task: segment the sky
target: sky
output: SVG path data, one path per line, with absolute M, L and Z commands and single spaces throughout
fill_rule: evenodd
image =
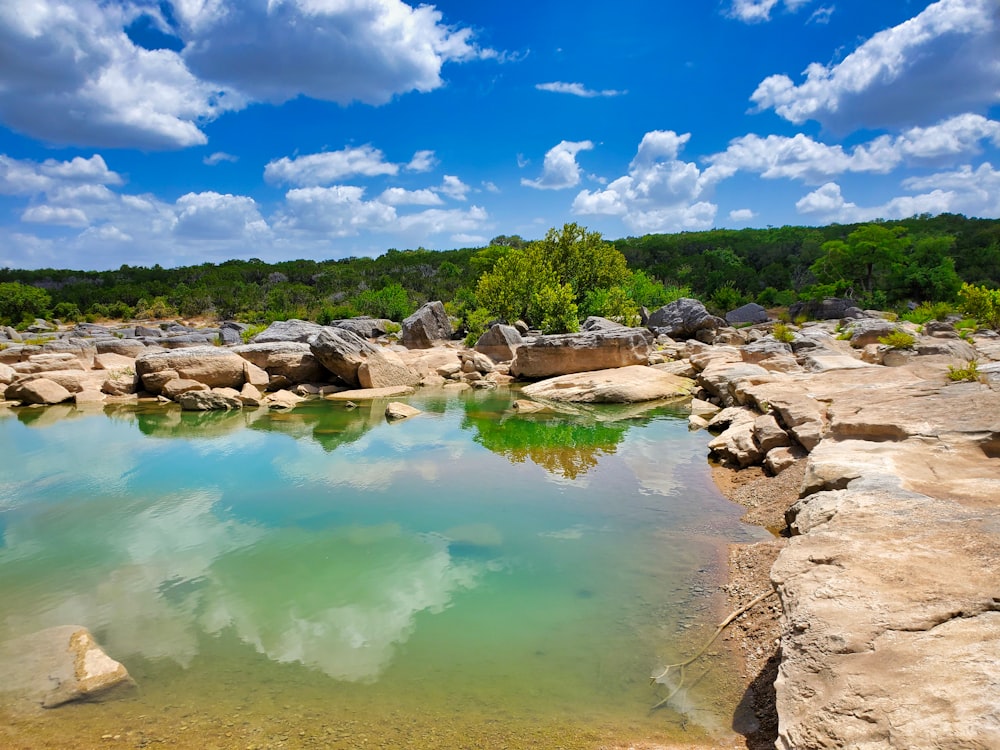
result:
M 269 261 L 375 255 L 393 249 L 479 247 L 501 234 L 540 239 L 548 229 L 572 221 L 611 238 L 709 229 L 845 223 L 946 212 L 1000 219 L 1000 0 L 622 0 L 448 0 L 422 5 L 393 0 L 0 0 L 0 267 L 96 269 L 159 264 L 166 267 L 253 258 Z

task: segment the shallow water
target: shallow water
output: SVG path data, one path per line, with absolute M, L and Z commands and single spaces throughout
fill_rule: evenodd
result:
M 134 696 L 111 703 L 63 707 L 38 717 L 6 717 L 6 742 L 15 747 L 83 747 L 110 742 L 201 747 L 591 747 L 643 738 L 698 739 L 727 730 L 737 699 L 725 657 L 703 663 L 696 680 L 663 710 L 649 711 L 660 695 L 647 680 L 655 666 L 684 658 L 710 630 L 720 602 L 711 596 L 721 574 L 724 544 L 758 538 L 709 481 L 704 435 L 688 433 L 683 415 L 668 408 L 606 407 L 555 416 L 518 416 L 509 409 L 515 390 L 450 395 L 427 393 L 408 399 L 425 413 L 400 423 L 386 424 L 381 401 L 351 411 L 337 403 L 315 402 L 286 413 L 195 414 L 159 407 L 0 409 L 0 640 L 63 624 L 86 625 L 112 657 L 124 662 L 141 687 Z

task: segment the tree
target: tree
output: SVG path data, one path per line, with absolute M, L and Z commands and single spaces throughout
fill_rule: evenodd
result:
M 47 314 L 51 301 L 51 297 L 45 290 L 18 282 L 0 283 L 0 322 L 12 325 L 16 325 L 34 318 L 43 317 Z
M 849 234 L 846 241 L 840 240 L 829 241 L 822 245 L 823 255 L 810 267 L 821 283 L 834 283 L 841 282 L 861 293 L 869 295 L 875 290 L 875 281 L 881 281 L 894 265 L 902 262 L 904 251 L 909 245 L 905 227 L 870 224 L 858 228 Z

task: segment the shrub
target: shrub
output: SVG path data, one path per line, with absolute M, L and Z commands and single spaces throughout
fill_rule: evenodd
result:
M 978 364 L 977 360 L 970 360 L 964 369 L 953 366 L 949 366 L 949 371 L 947 376 L 951 381 L 960 382 L 975 382 L 979 380 L 980 376 L 978 369 Z
M 1000 329 L 1000 290 L 990 289 L 984 286 L 976 286 L 965 283 L 959 292 L 960 306 L 963 311 L 991 328 Z
M 915 338 L 911 335 L 902 331 L 893 331 L 888 334 L 878 338 L 879 343 L 889 346 L 894 349 L 912 349 L 915 343 Z
M 6 323 L 14 325 L 36 318 L 42 318 L 46 316 L 51 300 L 50 295 L 44 290 L 34 286 L 22 284 L 18 282 L 0 283 L 0 323 Z
M 267 326 L 262 324 L 253 324 L 240 332 L 241 339 L 244 344 L 250 343 L 252 338 L 267 328 Z
M 779 321 L 773 327 L 772 332 L 776 340 L 783 343 L 791 343 L 794 339 L 794 333 L 786 323 Z
M 480 307 L 467 313 L 465 317 L 465 325 L 468 331 L 465 340 L 466 346 L 470 347 L 474 346 L 476 342 L 485 331 L 487 327 L 495 318 L 487 309 Z

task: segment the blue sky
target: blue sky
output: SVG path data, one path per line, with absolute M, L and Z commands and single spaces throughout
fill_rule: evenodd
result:
M 269 260 L 377 255 L 389 249 L 481 246 L 500 233 L 535 238 L 572 220 L 612 238 L 658 232 L 861 221 L 945 212 L 1000 218 L 1000 3 L 996 0 L 686 0 L 444 2 L 418 6 L 395 0 L 4 0 L 0 4 L 0 266 L 102 269 L 128 264 L 174 266 L 252 257 Z

